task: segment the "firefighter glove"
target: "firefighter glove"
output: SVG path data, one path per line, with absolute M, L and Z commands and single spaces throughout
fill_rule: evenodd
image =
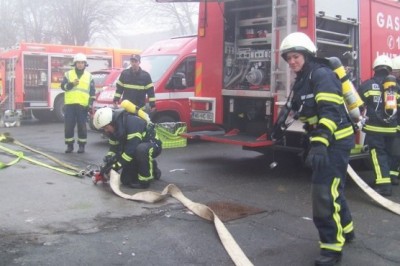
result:
M 118 162 L 117 162 L 113 164 L 112 169 L 118 172 L 122 167 L 122 164 Z
M 323 144 L 312 144 L 312 145 L 309 151 L 305 162 L 306 166 L 311 168 L 314 169 L 320 169 L 323 167 L 327 166 L 328 162 L 328 156 L 327 147 Z
M 113 163 L 111 162 L 116 161 L 115 158 L 115 156 L 113 155 L 107 155 L 103 158 L 103 162 L 106 164 Z

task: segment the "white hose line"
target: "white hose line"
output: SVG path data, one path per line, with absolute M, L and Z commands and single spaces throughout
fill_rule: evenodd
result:
M 347 172 L 353 180 L 368 196 L 387 209 L 399 215 L 400 215 L 400 204 L 392 201 L 384 197 L 378 193 L 364 182 L 352 168 L 350 165 L 348 165 Z
M 234 263 L 239 266 L 249 266 L 253 265 L 236 242 L 217 215 L 208 206 L 194 202 L 184 196 L 180 189 L 173 184 L 170 184 L 164 188 L 162 192 L 145 191 L 136 193 L 132 195 L 125 194 L 120 189 L 121 182 L 120 181 L 120 175 L 112 169 L 110 175 L 110 186 L 114 193 L 125 199 L 136 201 L 141 201 L 149 203 L 155 203 L 168 197 L 169 195 L 181 202 L 186 207 L 191 211 L 202 218 L 213 222 L 222 244 Z

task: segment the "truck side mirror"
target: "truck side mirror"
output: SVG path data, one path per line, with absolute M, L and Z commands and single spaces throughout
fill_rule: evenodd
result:
M 187 87 L 186 85 L 186 81 L 185 74 L 181 72 L 176 72 L 178 73 L 173 74 L 171 78 L 169 80 L 166 86 L 167 89 L 183 89 Z

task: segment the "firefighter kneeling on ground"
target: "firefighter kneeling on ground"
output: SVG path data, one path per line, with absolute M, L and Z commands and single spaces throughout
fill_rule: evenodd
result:
M 162 151 L 161 141 L 157 137 L 153 124 L 148 122 L 134 114 L 128 112 L 124 110 L 114 110 L 108 107 L 104 107 L 97 110 L 94 116 L 93 123 L 97 130 L 102 129 L 109 138 L 110 147 L 104 161 L 109 161 L 112 156 L 116 159 L 112 169 L 116 171 L 121 170 L 121 183 L 126 186 L 133 188 L 148 188 L 151 182 L 155 179 L 159 179 L 162 173 L 158 168 L 155 159 Z

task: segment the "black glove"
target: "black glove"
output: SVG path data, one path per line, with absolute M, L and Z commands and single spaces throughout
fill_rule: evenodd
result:
M 112 167 L 113 170 L 118 172 L 122 167 L 122 164 L 118 162 L 117 162 L 113 164 Z
M 305 161 L 306 166 L 311 168 L 314 169 L 319 169 L 326 166 L 328 163 L 328 156 L 327 147 L 323 144 L 312 144 L 312 145 L 308 153 L 307 157 Z
M 115 160 L 115 155 L 106 155 L 103 159 L 104 164 L 106 164 L 113 163 Z

